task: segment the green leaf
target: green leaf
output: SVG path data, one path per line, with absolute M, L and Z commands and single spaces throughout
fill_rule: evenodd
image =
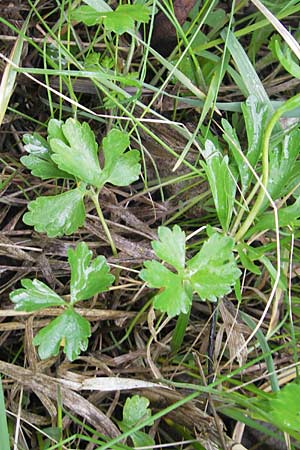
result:
M 215 233 L 204 243 L 201 249 L 187 264 L 188 274 L 193 290 L 197 292 L 201 300 L 205 300 L 216 301 L 218 297 L 221 297 L 231 292 L 233 286 L 240 275 L 240 271 L 237 267 L 233 254 L 234 241 L 232 238 Z
M 137 150 L 132 150 L 124 153 L 129 145 L 129 138 L 128 134 L 116 129 L 112 129 L 102 141 L 105 162 L 99 183 L 99 187 L 103 185 L 107 182 L 117 186 L 125 186 L 135 181 L 139 178 L 141 167 L 139 163 L 140 155 Z
M 275 40 L 274 45 L 274 50 L 276 55 L 284 69 L 294 77 L 300 79 L 300 68 L 299 64 L 295 62 L 292 56 L 292 52 L 290 48 L 286 44 L 282 49 L 278 40 Z
M 238 252 L 241 262 L 244 268 L 253 273 L 257 275 L 261 275 L 261 271 L 260 268 L 253 263 L 248 254 L 249 247 L 247 244 L 241 243 L 235 246 Z
M 186 268 L 182 267 L 183 261 L 183 245 L 184 239 L 180 227 L 175 227 L 167 232 L 166 227 L 162 227 L 161 242 L 152 242 L 153 247 L 158 251 L 157 254 L 168 258 L 169 262 L 178 266 L 179 274 L 174 273 L 160 263 L 154 260 L 144 262 L 145 269 L 140 272 L 140 278 L 146 282 L 150 288 L 157 288 L 161 290 L 154 296 L 153 306 L 172 317 L 181 314 L 188 314 L 192 303 L 192 296 L 193 292 L 197 292 L 201 300 L 205 300 L 216 301 L 216 299 L 229 293 L 232 289 L 239 277 L 240 273 L 233 255 L 234 240 L 232 238 L 215 233 L 210 236 L 208 240 L 204 243 L 200 251 L 186 264 Z M 174 259 L 172 259 L 172 254 L 167 247 L 167 242 L 173 240 Z M 176 250 L 174 235 L 178 237 L 178 249 Z
M 235 130 L 231 125 L 226 119 L 222 119 L 221 123 L 224 130 L 223 137 L 227 143 L 236 163 L 239 173 L 243 192 L 247 188 L 248 180 L 248 175 L 249 169 L 243 158 L 242 154 L 243 152 L 241 148 L 240 143 Z
M 33 226 L 37 232 L 46 233 L 50 237 L 55 237 L 64 235 L 69 235 L 73 233 L 84 224 L 85 218 L 85 210 L 83 200 L 85 193 L 85 186 L 80 186 L 80 187 L 56 196 L 49 196 L 39 197 L 28 204 L 28 211 L 23 217 L 23 222 L 28 225 Z
M 205 143 L 205 149 L 202 154 L 207 162 L 202 164 L 205 170 L 213 197 L 218 217 L 224 231 L 227 231 L 229 227 L 232 215 L 235 198 L 236 188 L 236 182 L 229 164 L 227 155 L 223 157 L 219 151 L 209 139 Z
M 29 169 L 33 175 L 44 179 L 56 178 L 73 179 L 72 175 L 60 170 L 57 166 L 51 159 L 51 152 L 47 141 L 36 133 L 32 134 L 25 134 L 23 137 L 24 146 L 25 150 L 29 153 L 29 155 L 21 157 L 21 161 L 23 165 Z
M 77 121 L 75 119 L 69 118 L 62 127 L 63 134 L 69 144 L 67 145 L 63 140 L 56 138 L 49 139 L 50 145 L 53 152 L 52 159 L 58 166 L 60 169 L 72 174 L 76 177 L 91 185 L 99 187 L 99 181 L 101 173 L 98 157 L 98 148 L 94 134 L 87 122 L 81 124 Z
M 107 290 L 114 280 L 114 276 L 109 273 L 109 267 L 104 256 L 99 256 L 91 261 L 92 256 L 92 252 L 88 247 L 86 243 L 83 242 L 78 244 L 75 250 L 71 249 L 68 249 L 68 259 L 71 270 L 71 303 L 73 304 L 78 301 L 90 298 L 96 294 Z
M 25 134 L 23 135 L 24 149 L 29 153 L 35 155 L 39 155 L 48 154 L 49 152 L 49 147 L 47 141 L 41 136 L 37 133 L 32 133 L 34 134 Z
M 135 25 L 135 21 L 146 23 L 150 20 L 150 11 L 148 7 L 144 5 L 138 4 L 131 5 L 129 4 L 124 4 L 118 6 L 115 11 L 106 14 L 106 16 L 104 19 L 104 25 L 108 31 L 112 31 L 120 35 L 126 32 L 134 31 Z
M 88 339 L 91 334 L 91 328 L 89 323 L 86 319 L 82 317 L 71 308 L 69 308 L 62 314 L 52 321 L 45 327 L 40 330 L 33 340 L 33 344 L 39 346 L 38 353 L 42 360 L 58 354 L 61 345 L 65 348 L 63 350 L 69 360 L 72 361 L 77 358 L 81 351 L 86 351 L 88 344 Z
M 158 262 L 153 260 L 144 262 L 145 269 L 140 272 L 140 278 L 147 282 L 148 286 L 152 288 L 157 288 L 161 289 L 159 293 L 155 295 L 153 304 L 155 308 L 163 312 L 166 312 L 169 317 L 173 317 L 182 313 L 187 314 L 192 302 L 192 293 L 189 288 L 188 282 L 184 281 L 182 276 L 175 274 Z
M 282 144 L 277 146 L 270 151 L 270 173 L 269 177 L 268 190 L 273 200 L 275 200 L 285 195 L 291 189 L 291 178 L 296 183 L 300 181 L 300 177 L 298 173 L 294 174 L 296 162 L 299 152 L 300 130 L 297 129 L 285 136 Z M 296 182 L 294 176 L 296 174 Z M 296 165 L 298 170 L 300 168 Z
M 94 9 L 98 12 L 105 12 L 112 11 L 112 9 L 107 3 L 105 0 L 83 0 L 84 2 L 85 3 Z
M 42 282 L 36 279 L 32 280 L 28 279 L 24 279 L 20 282 L 23 288 L 14 290 L 10 294 L 10 300 L 16 305 L 14 309 L 29 312 L 35 311 L 53 306 L 62 306 L 66 304 L 64 300 L 59 296 L 50 288 Z
M 298 221 L 300 218 L 300 196 L 293 204 L 284 208 L 280 208 L 278 211 L 278 217 L 279 227 L 281 228 L 285 227 L 289 225 L 292 226 L 298 223 Z M 255 234 L 260 231 L 267 230 L 275 230 L 275 223 L 274 212 L 270 211 L 265 213 L 260 216 L 256 224 L 251 228 L 249 230 L 246 235 L 246 238 Z
M 48 125 L 47 132 L 48 130 L 48 141 L 53 138 L 55 138 L 61 140 L 65 143 L 67 144 L 67 141 L 63 133 L 62 128 L 62 127 L 64 123 L 62 120 L 58 120 L 53 118 L 49 120 Z
M 261 154 L 262 143 L 265 130 L 267 124 L 268 110 L 267 105 L 260 103 L 254 95 L 250 95 L 247 99 L 246 102 L 241 104 L 243 114 L 246 127 L 247 136 L 248 142 L 248 148 L 246 154 L 248 160 L 251 166 L 255 169 L 256 164 L 258 161 Z M 245 181 L 244 179 L 245 186 L 245 190 L 248 186 L 253 176 L 253 174 L 247 165 L 248 172 Z M 244 161 L 244 167 L 246 165 Z
M 123 419 L 120 425 L 122 431 L 126 427 L 127 430 L 132 428 L 139 422 L 146 419 L 151 417 L 151 411 L 148 407 L 150 402 L 147 398 L 138 395 L 134 395 L 133 397 L 127 399 L 124 406 L 123 411 Z
M 93 8 L 87 5 L 84 5 L 77 8 L 71 12 L 71 20 L 81 22 L 88 26 L 93 26 L 102 22 L 104 15 L 100 12 Z
M 168 227 L 160 226 L 158 229 L 158 234 L 160 241 L 152 241 L 152 247 L 158 257 L 169 264 L 176 268 L 178 272 L 182 271 L 185 266 L 185 234 L 178 225 L 174 225 L 172 232 Z
M 120 429 L 124 432 L 131 430 L 132 428 L 140 422 L 149 418 L 151 418 L 151 410 L 148 408 L 149 404 L 149 400 L 146 398 L 135 394 L 132 398 L 127 398 L 123 410 L 123 418 L 122 422 L 119 422 Z M 132 440 L 135 447 L 151 446 L 154 445 L 154 441 L 152 437 L 142 431 L 138 431 L 131 434 L 130 437 Z M 152 425 L 153 421 L 149 421 L 149 425 Z
M 287 432 L 294 431 L 299 433 L 300 427 L 300 404 L 299 400 L 300 396 L 300 385 L 294 382 L 291 382 L 282 389 L 276 394 L 276 397 L 269 400 L 270 413 L 270 417 L 273 422 L 280 429 Z
M 139 4 L 130 5 L 130 4 L 119 5 L 114 11 L 104 11 L 102 7 L 97 9 L 97 10 L 90 6 L 93 3 L 89 1 L 89 5 L 80 7 L 73 11 L 71 15 L 72 20 L 74 20 L 85 23 L 88 26 L 99 24 L 103 21 L 104 26 L 108 31 L 112 31 L 120 35 L 126 32 L 130 32 L 134 31 L 136 21 L 147 23 L 150 18 L 150 11 L 147 6 Z
M 243 114 L 246 127 L 248 143 L 248 151 L 242 150 L 239 140 L 234 129 L 227 120 L 223 119 L 222 124 L 225 132 L 223 136 L 228 145 L 237 165 L 241 181 L 242 192 L 246 192 L 253 177 L 253 173 L 244 159 L 243 156 L 243 152 L 254 170 L 261 154 L 262 142 L 267 119 L 268 110 L 266 105 L 260 104 L 254 95 L 250 95 L 247 99 L 246 102 L 241 104 Z
M 228 49 L 232 56 L 241 76 L 248 93 L 247 97 L 252 94 L 257 98 L 260 103 L 265 105 L 268 109 L 268 114 L 272 115 L 274 112 L 271 102 L 265 89 L 262 83 L 245 50 L 238 40 L 235 35 L 232 31 L 228 31 L 224 29 L 221 33 L 222 37 L 226 43 Z

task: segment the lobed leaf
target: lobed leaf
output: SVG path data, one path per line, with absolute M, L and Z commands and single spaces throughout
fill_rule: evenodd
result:
M 132 398 L 127 398 L 123 410 L 123 420 L 119 423 L 120 429 L 124 432 L 131 430 L 136 424 L 142 421 L 151 417 L 151 411 L 148 407 L 150 402 L 147 398 L 135 394 Z M 154 441 L 152 437 L 142 431 L 138 431 L 131 434 L 130 437 L 132 440 L 135 447 L 152 446 L 154 445 Z M 152 425 L 153 421 L 148 424 Z
M 34 134 L 25 134 L 23 135 L 24 149 L 30 154 L 37 155 L 41 155 L 48 154 L 49 152 L 49 146 L 46 140 L 41 136 L 37 133 L 32 133 Z
M 146 282 L 150 288 L 157 288 L 161 290 L 154 296 L 153 305 L 156 308 L 167 313 L 170 318 L 180 314 L 188 314 L 192 301 L 193 292 L 197 292 L 201 300 L 205 300 L 216 301 L 218 297 L 222 297 L 230 292 L 241 274 L 237 266 L 233 254 L 234 241 L 232 238 L 215 233 L 210 236 L 208 240 L 204 243 L 200 251 L 187 263 L 185 269 L 183 260 L 184 256 L 184 233 L 182 233 L 180 227 L 175 226 L 172 231 L 162 226 L 159 233 L 161 241 L 152 243 L 157 255 L 164 258 L 167 262 L 178 265 L 178 274 L 174 273 L 160 263 L 154 260 L 144 262 L 144 268 L 140 273 L 140 278 Z M 169 249 L 166 244 L 171 241 L 172 243 Z M 176 250 L 176 241 L 175 236 L 178 240 L 178 247 Z M 174 253 L 173 257 L 172 249 Z
M 33 340 L 33 344 L 39 346 L 38 353 L 42 360 L 57 355 L 61 346 L 63 346 L 63 350 L 69 360 L 72 361 L 77 358 L 81 351 L 86 351 L 88 344 L 88 339 L 91 334 L 91 328 L 89 323 L 86 319 L 82 317 L 71 308 L 68 308 L 65 312 L 52 321 L 45 327 L 40 330 Z
M 65 235 L 69 235 L 73 233 L 84 224 L 85 218 L 85 211 L 83 199 L 85 192 L 85 186 L 80 186 L 80 187 L 56 196 L 49 196 L 39 197 L 35 200 L 30 202 L 27 207 L 29 211 L 24 214 L 23 218 L 23 222 L 28 225 L 33 226 L 37 232 L 46 233 L 50 237 L 55 237 Z
M 102 6 L 96 9 L 93 7 L 96 6 L 94 2 L 88 1 L 89 5 L 85 5 L 78 8 L 72 12 L 71 17 L 74 20 L 85 23 L 88 26 L 92 26 L 101 23 L 102 21 L 106 29 L 120 35 L 126 32 L 134 31 L 135 21 L 146 23 L 150 20 L 150 11 L 148 7 L 144 5 L 138 4 L 133 5 L 129 4 L 120 5 L 113 11 L 104 10 Z
M 172 231 L 169 227 L 161 226 L 158 228 L 158 236 L 161 241 L 152 241 L 152 247 L 157 257 L 161 259 L 174 267 L 179 272 L 183 270 L 185 266 L 185 234 L 178 225 L 175 225 Z
M 33 175 L 43 179 L 58 178 L 71 179 L 73 178 L 73 176 L 59 169 L 55 163 L 51 159 L 51 151 L 47 142 L 44 138 L 40 136 L 36 133 L 31 134 L 33 135 L 27 134 L 23 135 L 24 149 L 30 154 L 25 156 L 20 159 L 23 165 L 29 169 Z
M 59 168 L 92 185 L 98 187 L 100 186 L 99 181 L 101 175 L 101 171 L 98 158 L 98 147 L 95 138 L 95 136 L 89 125 L 85 122 L 81 124 L 74 119 L 70 118 L 62 125 L 62 131 L 67 143 L 67 145 L 61 138 L 50 138 L 49 140 L 53 155 L 51 155 L 52 160 L 57 164 Z
M 71 12 L 71 20 L 81 22 L 88 26 L 93 26 L 102 22 L 104 15 L 105 14 L 103 14 L 92 7 L 88 5 L 84 5 L 77 8 Z
M 150 403 L 148 399 L 144 397 L 138 395 L 134 395 L 133 397 L 127 399 L 124 406 L 123 411 L 123 419 L 121 423 L 121 429 L 125 428 L 130 429 L 134 426 L 140 421 L 145 419 L 151 417 L 151 411 L 148 407 Z
M 10 300 L 16 305 L 14 309 L 29 312 L 31 312 L 46 308 L 53 306 L 62 306 L 66 304 L 64 300 L 45 284 L 37 279 L 32 280 L 28 279 L 21 280 L 21 284 L 23 288 L 14 290 L 10 294 Z
M 216 301 L 218 297 L 222 297 L 232 291 L 232 287 L 240 276 L 240 271 L 237 267 L 233 254 L 234 240 L 229 237 L 214 233 L 203 245 L 201 249 L 187 264 L 188 276 L 192 285 L 192 289 L 197 292 L 201 300 L 205 300 Z
M 99 181 L 99 186 L 103 185 L 107 182 L 117 186 L 125 186 L 135 181 L 139 178 L 141 167 L 139 163 L 140 155 L 137 150 L 132 150 L 124 153 L 129 145 L 129 138 L 128 134 L 113 128 L 103 140 L 102 142 L 105 161 L 100 180 Z
M 118 6 L 115 11 L 106 14 L 106 16 L 104 19 L 104 24 L 107 30 L 112 31 L 120 35 L 126 32 L 134 31 L 135 21 L 146 23 L 150 20 L 150 12 L 149 8 L 145 5 L 137 4 L 129 5 L 131 4 L 124 4 Z
M 180 313 L 187 314 L 190 308 L 192 301 L 192 292 L 190 291 L 189 284 L 185 281 L 181 275 L 175 274 L 158 262 L 153 260 L 144 262 L 145 269 L 140 272 L 140 278 L 147 282 L 148 286 L 152 288 L 158 288 L 160 289 L 159 293 L 155 295 L 153 303 L 154 307 L 162 312 L 166 312 L 169 317 L 173 317 L 180 314 Z
M 67 144 L 67 141 L 65 137 L 63 132 L 62 127 L 64 123 L 62 120 L 60 120 L 52 118 L 52 119 L 49 120 L 47 129 L 48 135 L 48 141 L 53 138 L 55 138 L 61 140 L 66 144 Z
M 74 250 L 70 248 L 68 251 L 68 259 L 71 270 L 71 303 L 73 304 L 78 301 L 90 298 L 96 294 L 107 290 L 114 280 L 114 276 L 109 273 L 109 267 L 104 256 L 99 256 L 91 261 L 92 252 L 88 247 L 86 243 L 82 242 Z

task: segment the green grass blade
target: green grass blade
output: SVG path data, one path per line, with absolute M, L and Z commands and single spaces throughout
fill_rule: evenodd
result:
M 1 445 L 1 449 L 4 450 L 10 450 L 9 434 L 7 425 L 6 414 L 4 396 L 1 378 L 0 376 L 0 427 Z
M 278 392 L 280 389 L 277 376 L 275 369 L 274 363 L 269 345 L 264 335 L 259 328 L 256 333 L 257 338 L 261 348 L 265 356 L 264 356 L 268 371 L 271 385 L 273 392 Z M 242 318 L 247 325 L 253 330 L 256 328 L 256 324 L 248 315 L 241 312 Z

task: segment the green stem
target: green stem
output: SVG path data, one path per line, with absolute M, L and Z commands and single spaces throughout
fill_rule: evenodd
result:
M 94 204 L 99 218 L 103 228 L 108 240 L 111 247 L 112 252 L 115 257 L 117 256 L 117 250 L 106 222 L 101 208 L 99 203 L 98 194 L 99 193 L 93 192 L 94 193 L 90 196 Z
M 107 352 L 113 349 L 114 349 L 123 343 L 128 338 L 138 322 L 147 309 L 149 308 L 153 301 L 152 297 L 148 302 L 146 302 L 144 306 L 141 308 L 137 314 L 133 319 L 129 325 L 129 326 L 125 334 L 119 341 L 112 345 L 103 349 L 103 352 Z
M 245 206 L 240 208 L 239 212 L 236 218 L 231 231 L 231 235 L 233 236 L 235 235 L 240 224 L 243 216 L 248 208 L 249 211 L 249 206 L 252 200 L 256 194 L 259 188 L 259 184 L 257 182 L 254 187 L 245 201 Z
M 269 178 L 269 145 L 272 132 L 277 122 L 282 115 L 287 112 L 294 109 L 300 105 L 300 95 L 298 94 L 290 99 L 286 102 L 274 113 L 269 122 L 263 139 L 262 154 L 262 176 L 260 186 L 260 190 L 253 206 L 245 221 L 237 233 L 235 237 L 235 241 L 237 242 L 241 240 L 247 232 L 250 227 L 258 214 L 262 205 L 267 191 L 267 187 Z

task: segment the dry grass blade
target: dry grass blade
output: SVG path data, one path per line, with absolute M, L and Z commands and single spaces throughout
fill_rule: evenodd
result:
M 14 64 L 18 66 L 21 58 L 23 48 L 24 40 L 23 35 L 27 28 L 29 17 L 28 17 L 23 26 L 21 32 L 16 41 L 11 52 L 9 59 L 11 62 L 7 61 L 2 77 L 0 88 L 0 127 L 3 121 L 9 102 L 14 90 L 15 81 L 17 73 L 15 69 Z
M 107 391 L 124 390 L 128 390 L 146 388 L 162 387 L 168 389 L 166 386 L 162 386 L 157 383 L 148 382 L 143 380 L 127 378 L 115 377 L 96 377 L 94 378 L 88 378 L 83 381 L 80 387 L 80 390 L 92 390 Z

